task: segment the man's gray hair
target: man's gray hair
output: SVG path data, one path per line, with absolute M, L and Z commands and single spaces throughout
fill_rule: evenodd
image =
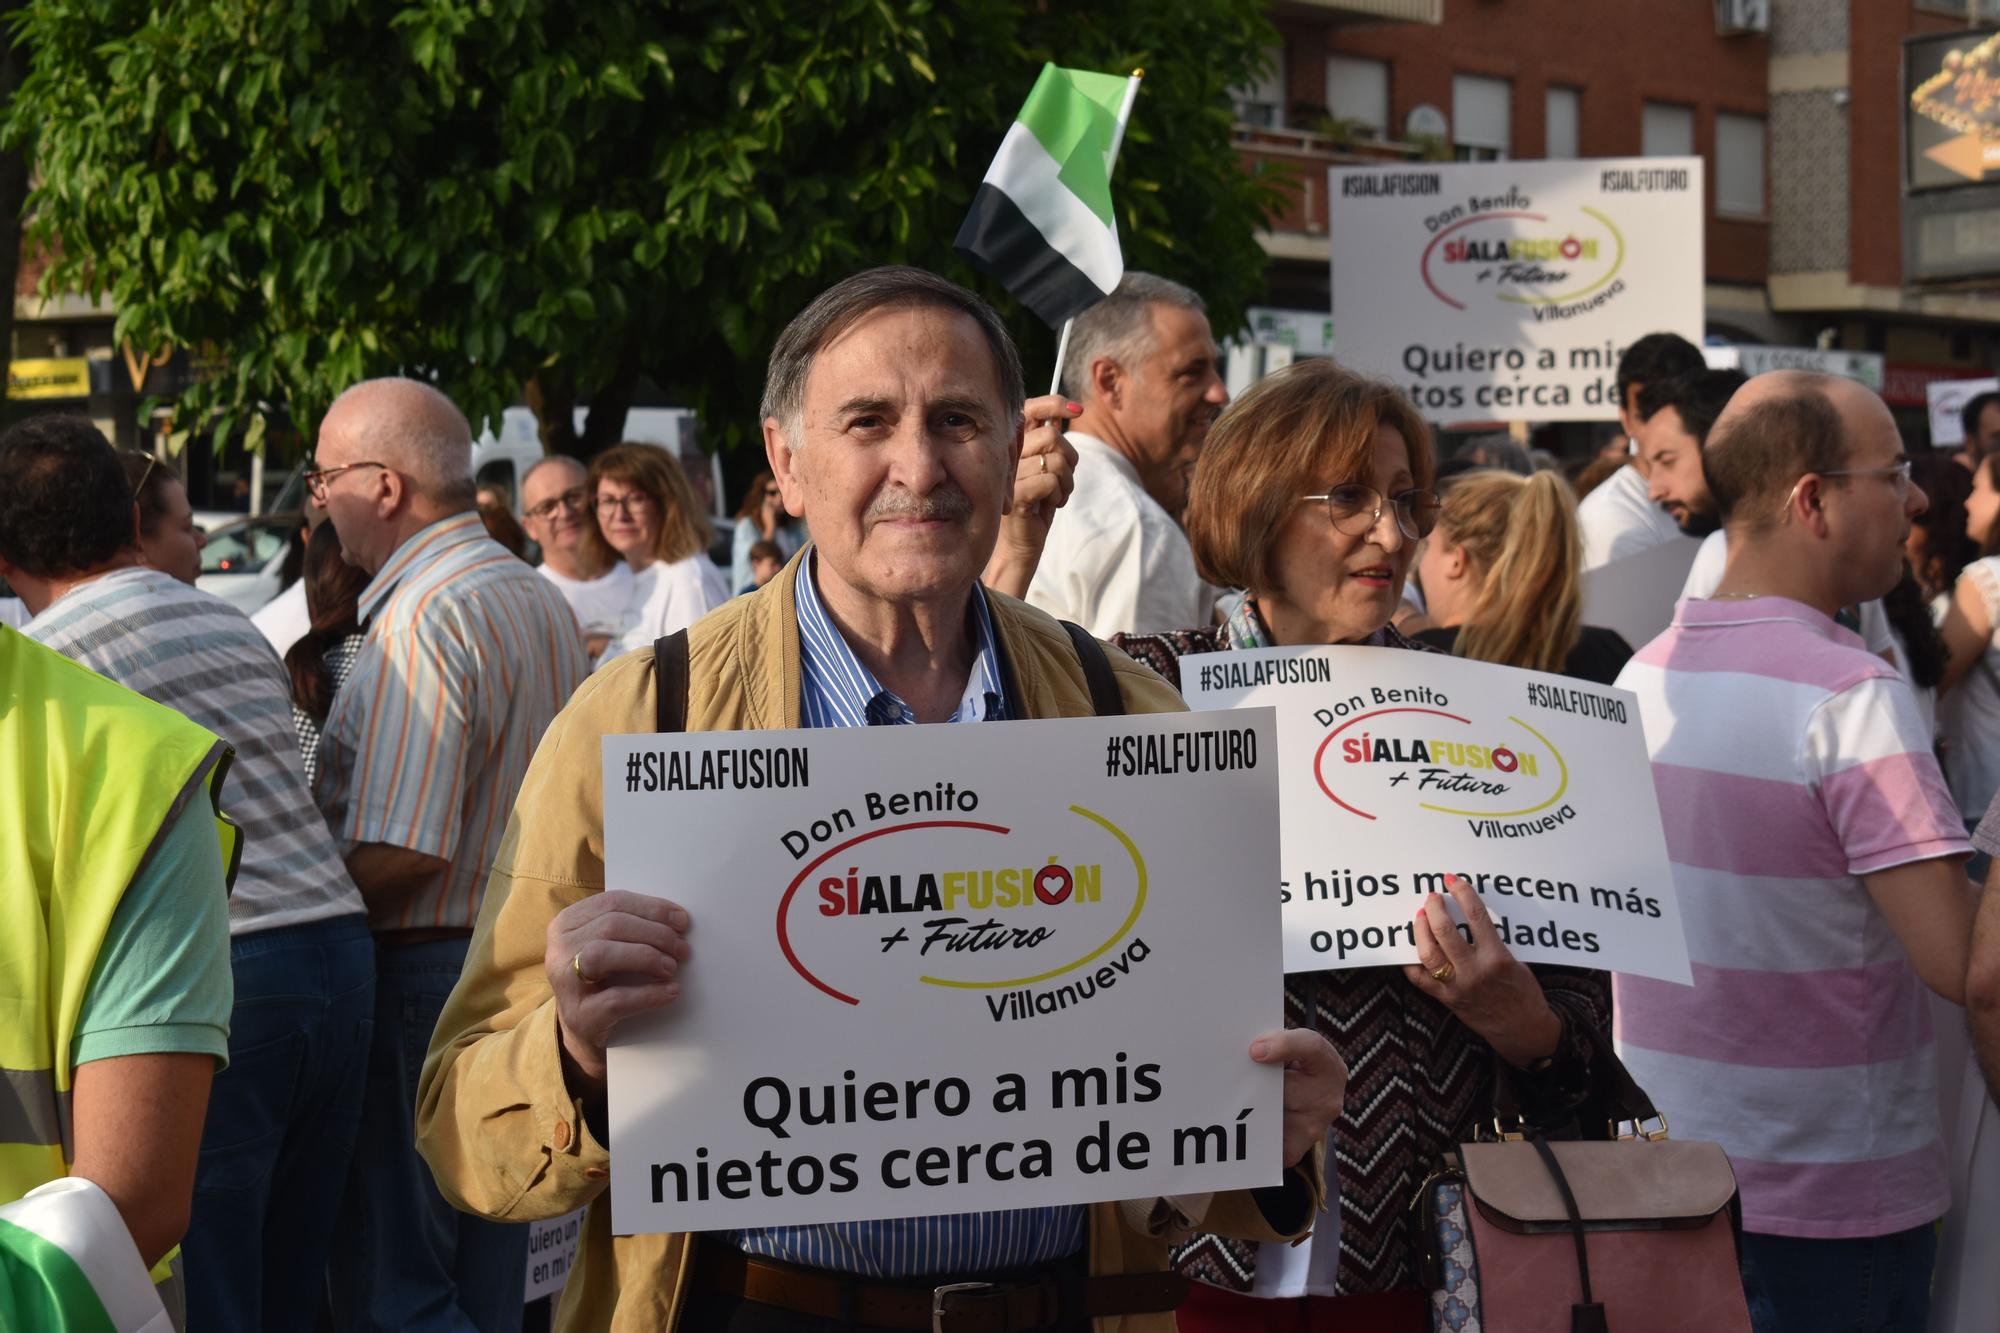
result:
M 1074 320 L 1060 380 L 1067 397 L 1083 403 L 1091 390 L 1090 366 L 1100 358 L 1109 358 L 1131 374 L 1155 348 L 1151 308 L 1155 304 L 1178 306 L 1206 315 L 1205 301 L 1194 291 L 1183 285 L 1150 273 L 1127 271 L 1112 294 L 1092 306 Z
M 338 423 L 369 461 L 379 462 L 408 477 L 418 493 L 437 504 L 472 506 L 475 495 L 472 461 L 472 437 L 466 418 L 445 394 L 422 381 L 401 377 L 385 377 L 359 382 L 341 393 L 329 409 L 325 420 Z
M 821 350 L 871 313 L 890 308 L 939 308 L 967 315 L 978 325 L 992 355 L 1007 425 L 1018 423 L 1025 396 L 1024 376 L 1016 347 L 996 312 L 974 293 L 930 272 L 908 266 L 883 266 L 861 272 L 839 282 L 819 296 L 788 324 L 772 348 L 760 411 L 761 419 L 777 419 L 794 451 L 802 445 L 805 386 L 814 359 Z

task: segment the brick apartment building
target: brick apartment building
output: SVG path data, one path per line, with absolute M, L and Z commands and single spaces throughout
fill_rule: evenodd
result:
M 1965 115 L 1991 118 L 1993 186 L 1982 185 L 1978 126 L 1906 116 L 1906 38 L 1917 82 L 1952 50 L 1969 51 L 1984 30 L 2000 29 L 2000 0 L 1440 0 L 1425 14 L 1401 5 L 1402 23 L 1362 22 L 1351 6 L 1280 0 L 1271 12 L 1282 39 L 1266 79 L 1238 94 L 1239 150 L 1244 162 L 1292 168 L 1287 205 L 1265 236 L 1271 305 L 1252 321 L 1259 335 L 1322 351 L 1330 298 L 1324 180 L 1327 165 L 1392 157 L 1469 160 L 1699 154 L 1707 165 L 1705 327 L 1711 341 L 1875 353 L 1882 358 L 1880 386 L 1910 433 L 1923 431 L 1926 381 L 1989 374 L 2000 364 L 2000 107 Z M 1960 169 L 1940 169 L 1924 151 L 1963 132 L 1944 152 Z

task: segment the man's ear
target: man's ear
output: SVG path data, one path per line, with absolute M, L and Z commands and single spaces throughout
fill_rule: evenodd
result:
M 1093 397 L 1102 402 L 1113 411 L 1122 409 L 1128 386 L 1128 378 L 1119 363 L 1109 357 L 1097 357 L 1090 363 L 1087 374 L 1092 390 Z
M 795 465 L 794 453 L 784 428 L 777 418 L 771 416 L 763 421 L 762 430 L 768 465 L 787 512 L 794 517 L 804 517 L 803 490 L 802 479 Z
M 389 467 L 370 468 L 377 490 L 376 503 L 379 515 L 385 519 L 391 518 L 406 508 L 415 493 L 408 481 L 402 474 Z

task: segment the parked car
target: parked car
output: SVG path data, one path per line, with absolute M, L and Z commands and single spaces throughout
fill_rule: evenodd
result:
M 224 523 L 208 533 L 196 586 L 225 600 L 247 615 L 253 614 L 280 593 L 287 584 L 287 558 L 302 526 L 301 514 L 292 512 L 236 519 Z

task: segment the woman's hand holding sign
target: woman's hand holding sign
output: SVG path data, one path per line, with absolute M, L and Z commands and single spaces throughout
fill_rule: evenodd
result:
M 1325 1137 L 1332 1122 L 1342 1113 L 1349 1070 L 1339 1055 L 1326 1039 L 1311 1029 L 1291 1028 L 1262 1035 L 1253 1041 L 1250 1050 L 1253 1059 L 1264 1064 L 1281 1064 L 1284 1068 L 1284 1117 L 1283 1140 L 1284 1165 L 1290 1167 L 1306 1157 Z
M 612 1028 L 624 1017 L 665 1007 L 680 996 L 678 972 L 690 953 L 685 937 L 690 925 L 688 912 L 671 901 L 629 891 L 607 890 L 567 907 L 551 920 L 546 932 L 545 969 L 557 1002 L 566 1075 L 572 1083 L 571 1091 L 581 1097 L 601 1096 L 605 1086 L 606 1048 Z
M 1403 969 L 1411 984 L 1442 1003 L 1514 1067 L 1525 1068 L 1554 1052 L 1561 1040 L 1562 1022 L 1549 1005 L 1536 976 L 1505 946 L 1478 892 L 1459 876 L 1446 876 L 1446 886 L 1464 916 L 1470 941 L 1452 924 L 1449 909 L 1433 895 L 1426 895 L 1415 917 L 1413 929 L 1421 964 Z

